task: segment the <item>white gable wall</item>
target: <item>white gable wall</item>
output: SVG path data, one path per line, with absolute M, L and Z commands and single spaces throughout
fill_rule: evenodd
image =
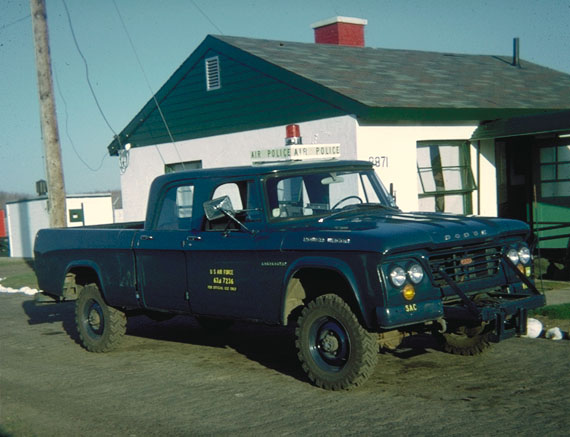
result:
M 477 126 L 360 126 L 352 115 L 299 123 L 303 144 L 341 143 L 341 159 L 356 159 L 374 162 L 377 172 L 387 189 L 393 182 L 399 207 L 406 211 L 418 211 L 417 141 L 468 140 Z M 154 178 L 165 173 L 165 164 L 193 161 L 201 161 L 204 168 L 250 165 L 250 151 L 282 147 L 285 143 L 285 126 L 275 127 L 184 141 L 173 144 L 135 148 L 131 149 L 129 166 L 121 178 L 124 215 L 124 221 L 137 221 L 144 220 L 149 189 Z M 480 187 L 473 195 L 473 211 L 477 214 L 478 196 L 481 195 L 480 214 L 493 216 L 497 214 L 496 181 L 494 161 L 494 143 L 481 141 L 480 168 Z M 477 179 L 477 145 L 471 145 L 471 158 L 473 174 Z
M 477 126 L 471 125 L 467 126 L 359 126 L 357 132 L 358 150 L 357 159 L 369 161 L 375 163 L 375 168 L 386 188 L 393 184 L 398 206 L 405 211 L 415 211 L 419 210 L 418 201 L 417 146 L 417 141 L 460 140 L 468 140 Z M 476 178 L 476 155 L 472 160 L 473 173 Z M 473 211 L 477 211 L 475 203 Z
M 134 148 L 130 150 L 129 166 L 121 178 L 124 221 L 142 221 L 145 217 L 149 189 L 154 178 L 165 173 L 165 165 L 182 162 L 202 161 L 202 168 L 225 167 L 247 165 L 251 164 L 251 151 L 285 146 L 285 126 L 275 127 L 177 142 L 176 147 L 172 144 Z M 341 143 L 341 159 L 356 159 L 356 133 L 357 123 L 351 115 L 314 121 L 299 123 L 303 144 Z

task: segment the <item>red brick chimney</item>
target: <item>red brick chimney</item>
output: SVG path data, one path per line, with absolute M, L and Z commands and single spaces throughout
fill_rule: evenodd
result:
M 314 29 L 315 39 L 315 43 L 322 44 L 329 44 L 351 46 L 364 47 L 364 26 L 367 25 L 367 20 L 363 19 L 348 17 L 337 16 L 314 23 L 310 26 Z

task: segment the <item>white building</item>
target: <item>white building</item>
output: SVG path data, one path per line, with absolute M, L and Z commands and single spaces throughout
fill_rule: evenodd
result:
M 7 222 L 10 256 L 13 257 L 32 258 L 35 235 L 40 229 L 49 227 L 48 199 L 45 197 L 6 203 Z M 67 221 L 68 227 L 114 223 L 114 218 L 111 194 L 70 195 L 66 197 Z
M 469 140 L 477 125 L 455 126 L 361 126 L 353 116 L 341 116 L 321 120 L 299 123 L 304 144 L 319 143 L 341 143 L 341 159 L 356 159 L 374 162 L 377 172 L 386 186 L 393 184 L 399 207 L 406 211 L 421 210 L 434 210 L 435 197 L 419 198 L 417 155 L 425 159 L 425 148 L 418 148 L 418 143 L 437 144 L 442 148 L 442 159 L 447 159 L 450 165 L 459 166 L 459 145 Z M 171 167 L 180 168 L 183 162 L 186 169 L 234 166 L 251 164 L 251 151 L 284 146 L 285 126 L 281 126 L 178 142 L 157 147 L 132 148 L 129 153 L 129 163 L 121 178 L 124 212 L 126 221 L 144 220 L 148 190 L 153 179 Z M 494 157 L 485 148 L 485 144 L 468 144 L 471 174 L 481 176 L 479 183 L 469 196 L 470 210 L 465 208 L 462 194 L 448 195 L 446 211 L 459 213 L 472 212 L 483 215 L 497 215 Z M 455 183 L 457 188 L 461 188 L 461 174 L 457 168 L 446 173 L 449 184 Z M 433 177 L 424 177 L 423 179 L 432 191 L 436 188 Z M 485 193 L 484 199 L 478 207 L 479 192 Z M 449 144 L 447 151 L 444 144 Z
M 370 48 L 364 46 L 364 20 L 344 17 L 337 17 L 315 24 L 315 43 L 301 43 L 223 36 L 208 36 L 108 147 L 111 155 L 119 155 L 123 171 L 121 182 L 125 221 L 144 219 L 148 189 L 155 176 L 184 168 L 232 166 L 250 164 L 250 151 L 283 146 L 287 124 L 299 124 L 304 144 L 319 143 L 341 143 L 341 158 L 370 160 L 386 186 L 393 184 L 399 206 L 404 210 L 424 210 L 486 215 L 498 215 L 496 138 L 474 138 L 473 133 L 487 121 L 570 109 L 570 76 L 520 59 L 516 49 L 513 56 L 470 55 Z

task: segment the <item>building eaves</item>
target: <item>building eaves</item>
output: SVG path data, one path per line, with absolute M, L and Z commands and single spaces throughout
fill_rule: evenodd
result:
M 322 102 L 340 112 L 354 115 L 363 123 L 434 122 L 469 122 L 517 116 L 544 111 L 570 109 L 570 75 L 521 60 L 521 66 L 512 66 L 510 57 L 479 55 L 471 55 L 330 45 L 322 44 L 288 42 L 237 37 L 209 35 L 194 51 L 108 147 L 110 153 L 116 155 L 133 134 L 157 111 L 157 102 L 161 106 L 208 51 L 220 53 L 241 64 Z
M 325 102 L 330 106 L 348 114 L 364 113 L 367 109 L 364 105 L 325 86 L 312 81 L 273 63 L 265 60 L 236 46 L 228 44 L 219 37 L 208 36 L 200 45 L 173 74 L 154 96 L 141 110 L 111 143 L 108 148 L 111 155 L 117 155 L 119 150 L 128 142 L 131 135 L 144 124 L 149 117 L 158 111 L 158 107 L 162 105 L 190 72 L 194 66 L 204 58 L 205 54 L 211 51 L 217 53 L 222 54 L 235 61 L 241 63 L 254 70 L 258 71 L 308 95 Z

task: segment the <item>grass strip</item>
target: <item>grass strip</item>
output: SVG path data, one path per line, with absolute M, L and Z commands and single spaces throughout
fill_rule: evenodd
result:
M 26 260 L 18 258 L 0 258 L 0 285 L 10 288 L 19 289 L 23 287 L 38 288 L 37 278 L 33 269 L 33 260 Z
M 570 318 L 570 303 L 563 303 L 565 304 L 554 305 L 550 305 L 546 306 L 530 311 L 529 314 L 530 316 L 535 315 L 542 315 L 551 318 L 569 320 Z

